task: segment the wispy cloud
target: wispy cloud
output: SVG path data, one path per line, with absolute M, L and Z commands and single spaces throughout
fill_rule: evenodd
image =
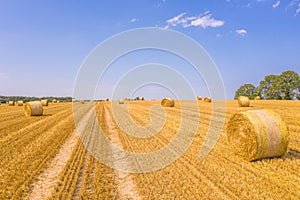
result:
M 236 32 L 238 35 L 245 36 L 247 33 L 248 32 L 244 29 L 240 29 L 236 30 Z
M 298 7 L 296 11 L 296 16 L 300 11 L 300 4 L 299 2 Z
M 273 8 L 277 8 L 280 4 L 280 1 L 279 0 L 272 5 Z
M 138 19 L 137 18 L 133 18 L 129 21 L 132 23 L 134 23 L 138 21 Z
M 171 26 L 175 26 L 180 25 L 184 28 L 187 28 L 192 26 L 197 27 L 199 26 L 200 27 L 204 28 L 211 27 L 215 28 L 221 26 L 223 26 L 225 22 L 221 20 L 219 20 L 212 18 L 212 16 L 209 11 L 206 11 L 205 13 L 199 16 L 185 16 L 186 14 L 184 12 L 174 17 L 167 20 L 166 19 L 167 25 L 163 28 L 168 28 Z

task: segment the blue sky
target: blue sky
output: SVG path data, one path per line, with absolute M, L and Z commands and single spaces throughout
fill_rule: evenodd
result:
M 201 1 L 167 0 L 93 1 L 26 1 L 0 0 L 0 95 L 53 96 L 72 96 L 73 86 L 79 68 L 92 49 L 111 36 L 130 29 L 148 27 L 159 27 L 174 30 L 187 35 L 199 43 L 209 54 L 217 66 L 223 79 L 227 97 L 229 99 L 233 98 L 235 90 L 244 83 L 251 83 L 256 85 L 268 74 L 278 74 L 286 70 L 293 70 L 300 73 L 300 0 L 205 0 Z M 165 61 L 171 56 L 149 51 L 141 52 L 131 55 L 125 60 L 129 68 L 142 63 L 157 62 L 161 59 L 173 66 L 177 63 Z M 205 96 L 210 94 L 202 80 L 198 80 L 187 68 L 191 66 L 178 65 L 176 69 L 182 72 L 190 82 L 196 93 Z M 103 80 L 108 84 L 102 89 L 98 90 L 97 97 L 104 98 L 110 95 L 109 91 L 115 86 L 113 81 L 108 80 L 115 79 L 114 75 L 125 62 L 115 65 L 115 67 Z M 145 96 L 149 98 L 162 98 L 163 92 L 148 86 L 133 94 Z M 175 82 L 173 87 L 177 87 Z

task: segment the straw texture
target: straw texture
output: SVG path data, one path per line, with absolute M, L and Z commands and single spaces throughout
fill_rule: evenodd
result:
M 164 98 L 161 102 L 161 105 L 164 107 L 174 107 L 175 103 L 173 99 L 169 97 L 166 97 L 168 98 Z
M 43 107 L 40 101 L 33 101 L 35 102 L 30 102 L 26 103 L 24 107 L 25 115 L 28 116 L 39 116 L 43 115 Z
M 197 96 L 197 100 L 202 100 L 202 96 Z
M 250 105 L 250 101 L 248 97 L 246 96 L 239 96 L 238 98 L 238 102 L 239 106 L 244 107 L 249 107 Z
M 204 100 L 204 102 L 210 103 L 211 102 L 211 98 L 209 97 L 205 97 Z
M 43 99 L 45 100 L 41 100 L 42 107 L 43 106 L 48 106 L 48 99 Z
M 289 135 L 288 130 L 286 124 L 282 120 L 280 116 L 274 112 L 270 110 L 249 110 L 249 111 L 238 113 L 232 116 L 228 123 L 227 128 L 227 140 L 230 145 L 236 154 L 249 161 L 256 160 L 261 158 L 280 157 L 286 153 L 289 141 Z

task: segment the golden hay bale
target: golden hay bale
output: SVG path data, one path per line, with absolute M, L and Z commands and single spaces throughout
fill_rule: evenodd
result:
M 58 100 L 54 99 L 53 98 L 52 103 L 57 103 L 57 101 Z
M 250 105 L 250 101 L 248 97 L 246 96 L 239 96 L 238 99 L 238 104 L 242 107 L 249 107 Z
M 23 106 L 23 101 L 19 100 L 18 102 L 17 100 L 17 106 Z
M 174 107 L 175 103 L 173 99 L 169 97 L 168 98 L 164 98 L 161 102 L 161 105 L 164 107 Z
M 235 153 L 240 156 L 246 160 L 250 161 L 262 158 L 274 157 L 278 157 L 283 155 L 286 153 L 289 141 L 289 135 L 287 127 L 278 114 L 270 110 L 249 110 L 249 111 L 238 113 L 232 116 L 228 123 L 226 131 L 227 131 L 227 140 L 230 145 Z
M 256 96 L 255 95 L 254 100 L 260 100 L 261 99 L 260 96 Z
M 106 98 L 105 101 L 109 101 L 109 98 Z
M 29 102 L 25 104 L 24 109 L 26 117 L 27 116 L 39 116 L 43 115 L 43 107 L 41 102 L 39 101 L 32 101 L 34 102 Z
M 120 99 L 119 100 L 119 104 L 124 104 L 125 102 L 126 101 L 122 98 Z
M 204 100 L 204 102 L 210 103 L 211 102 L 211 98 L 209 97 L 205 97 Z
M 202 96 L 197 96 L 197 100 L 202 100 Z
M 84 104 L 84 100 L 80 100 L 80 103 L 83 104 Z
M 144 99 L 145 98 L 141 96 L 137 98 L 139 99 L 137 100 L 143 101 Z
M 10 101 L 8 102 L 9 106 L 14 106 L 15 104 L 15 102 L 14 101 Z
M 48 99 L 45 99 L 41 100 L 42 107 L 43 106 L 48 106 Z

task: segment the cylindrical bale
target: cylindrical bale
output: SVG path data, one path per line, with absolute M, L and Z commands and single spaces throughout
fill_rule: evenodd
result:
M 249 107 L 250 105 L 250 101 L 248 97 L 246 96 L 239 96 L 238 98 L 238 102 L 239 106 L 244 107 Z
M 119 104 L 124 104 L 125 102 L 126 101 L 122 98 L 120 99 L 119 100 Z
M 202 96 L 197 96 L 197 100 L 202 100 Z
M 17 100 L 17 106 L 23 106 L 23 101 L 19 100 L 18 102 Z
M 105 101 L 109 101 L 109 98 L 106 98 Z
M 161 105 L 164 107 L 174 107 L 175 103 L 175 102 L 172 98 L 168 97 L 166 98 L 165 98 L 161 101 Z
M 282 156 L 286 153 L 289 141 L 289 135 L 288 130 L 286 124 L 282 120 L 280 116 L 274 112 L 270 110 L 249 110 L 249 111 L 238 113 L 233 115 L 229 121 L 226 129 L 227 135 L 227 140 L 229 144 L 232 148 L 235 153 L 241 157 L 246 160 L 251 161 L 263 158 L 278 157 Z
M 41 100 L 42 107 L 43 106 L 48 106 L 48 99 L 45 99 Z
M 83 104 L 84 104 L 84 100 L 80 100 L 80 103 Z
M 204 102 L 210 103 L 211 102 L 211 98 L 209 97 L 205 97 L 204 100 Z
M 57 103 L 57 101 L 58 100 L 54 99 L 53 98 L 52 103 Z
M 260 96 L 256 96 L 255 95 L 254 100 L 260 100 L 261 99 Z
M 15 104 L 15 102 L 14 101 L 10 101 L 8 102 L 9 106 L 14 106 Z
M 43 115 L 43 107 L 40 101 L 32 101 L 34 102 L 29 102 L 25 104 L 24 109 L 26 117 L 27 116 L 39 116 Z
M 139 99 L 137 100 L 143 101 L 144 99 L 145 98 L 141 96 L 137 98 Z

